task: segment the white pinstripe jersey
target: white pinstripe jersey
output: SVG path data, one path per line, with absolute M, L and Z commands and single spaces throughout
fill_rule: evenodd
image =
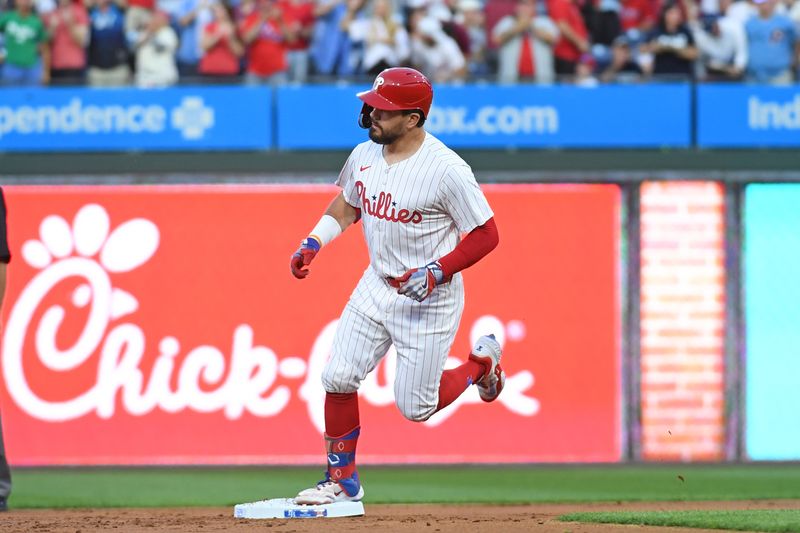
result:
M 453 250 L 459 241 L 459 233 L 466 233 L 483 224 L 494 215 L 470 168 L 463 159 L 431 134 L 427 133 L 417 153 L 406 159 L 388 166 L 383 156 L 382 145 L 367 141 L 356 146 L 342 169 L 336 184 L 342 187 L 345 200 L 351 205 L 361 209 L 363 229 L 373 269 L 381 276 L 399 277 L 409 269 L 423 266 L 442 257 Z

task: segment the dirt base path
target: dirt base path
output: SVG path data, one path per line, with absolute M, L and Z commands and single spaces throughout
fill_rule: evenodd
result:
M 761 500 L 726 502 L 653 502 L 586 504 L 542 504 L 503 506 L 471 505 L 385 505 L 365 504 L 367 516 L 355 518 L 272 520 L 242 520 L 232 518 L 233 508 L 84 509 L 70 510 L 13 510 L 0 514 L 0 531 L 11 533 L 87 533 L 116 531 L 136 533 L 161 531 L 174 532 L 235 532 L 262 531 L 278 533 L 323 531 L 327 533 L 377 532 L 473 533 L 522 532 L 559 533 L 609 533 L 613 531 L 659 532 L 685 532 L 720 531 L 712 530 L 572 523 L 558 522 L 557 517 L 569 512 L 586 511 L 757 509 L 800 508 L 800 500 Z

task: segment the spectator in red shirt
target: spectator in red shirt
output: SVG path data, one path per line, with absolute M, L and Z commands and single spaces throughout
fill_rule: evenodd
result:
M 658 18 L 658 4 L 657 0 L 622 0 L 622 9 L 620 15 L 620 21 L 623 33 L 632 30 L 637 30 L 644 34 L 648 33 L 654 28 Z
M 89 19 L 86 9 L 80 1 L 66 0 L 59 0 L 57 8 L 43 17 L 52 36 L 51 47 L 51 85 L 78 85 L 84 82 L 86 67 L 86 49 L 89 38 Z
M 308 77 L 309 63 L 309 53 L 310 39 L 312 35 L 315 21 L 314 12 L 314 3 L 309 0 L 282 0 L 279 5 L 282 12 L 287 32 L 285 46 L 289 80 L 293 82 L 305 83 Z
M 549 0 L 548 5 L 549 15 L 558 28 L 560 35 L 554 48 L 555 64 L 555 70 L 558 75 L 574 75 L 579 61 L 582 55 L 589 52 L 590 46 L 587 29 L 580 11 L 575 0 Z
M 246 83 L 250 85 L 268 84 L 277 85 L 287 82 L 287 68 L 285 42 L 286 30 L 280 8 L 274 0 L 257 0 L 255 10 L 246 17 L 240 27 L 240 33 L 247 48 L 247 58 Z
M 199 63 L 199 71 L 205 80 L 228 83 L 239 74 L 240 66 L 240 59 L 244 54 L 245 49 L 237 34 L 232 11 L 227 4 L 217 3 L 212 6 L 213 20 L 203 30 L 201 40 L 201 47 L 203 51 L 203 55 Z

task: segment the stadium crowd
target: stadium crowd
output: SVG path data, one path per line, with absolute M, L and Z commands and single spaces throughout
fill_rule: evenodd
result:
M 66 85 L 164 87 L 180 83 L 225 83 L 274 84 L 367 79 L 390 66 L 413 65 L 436 82 L 477 81 L 595 84 L 659 79 L 709 81 L 742 81 L 775 84 L 790 84 L 797 78 L 800 53 L 800 0 L 685 0 L 0 0 L 0 81 L 7 86 Z

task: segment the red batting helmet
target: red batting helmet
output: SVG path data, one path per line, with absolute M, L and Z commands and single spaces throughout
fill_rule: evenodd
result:
M 415 69 L 403 67 L 385 69 L 376 77 L 371 90 L 358 93 L 357 97 L 364 102 L 359 119 L 359 125 L 365 128 L 369 128 L 371 123 L 369 114 L 373 108 L 392 111 L 399 110 L 408 110 L 419 111 L 422 116 L 418 125 L 422 126 L 429 112 L 433 97 L 433 90 L 430 81 L 421 73 Z

